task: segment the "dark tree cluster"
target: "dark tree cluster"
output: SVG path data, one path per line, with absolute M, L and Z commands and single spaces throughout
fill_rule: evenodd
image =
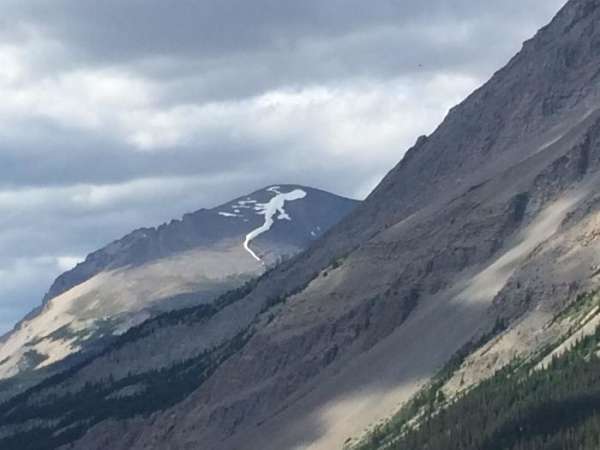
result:
M 392 424 L 373 434 L 360 448 L 366 450 L 594 450 L 600 449 L 600 358 L 597 354 L 600 340 L 600 330 L 593 335 L 585 338 L 571 350 L 561 357 L 554 359 L 546 369 L 533 370 L 534 361 L 523 365 L 515 362 L 454 401 L 448 407 L 434 408 L 435 398 L 428 399 L 433 407 L 427 408 L 417 427 L 407 428 L 403 422 L 396 427 Z

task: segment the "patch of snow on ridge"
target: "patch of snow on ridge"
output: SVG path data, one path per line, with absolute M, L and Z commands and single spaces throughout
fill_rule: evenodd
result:
M 224 212 L 219 212 L 218 214 L 224 217 L 242 217 L 238 214 Z
M 222 211 L 218 212 L 219 216 L 234 218 L 238 217 L 240 218 L 244 218 L 242 211 L 242 209 L 256 209 L 254 205 L 258 202 L 249 198 L 248 199 L 239 201 L 237 203 L 228 207 L 234 212 L 230 212 Z M 247 218 L 243 221 L 247 222 Z
M 307 193 L 300 189 L 296 189 L 287 193 L 281 193 L 278 186 L 274 186 L 266 190 L 276 194 L 268 203 L 256 203 L 254 208 L 259 215 L 264 215 L 265 221 L 263 225 L 247 234 L 243 246 L 257 262 L 262 260 L 249 246 L 250 242 L 258 236 L 268 231 L 274 223 L 274 217 L 276 213 L 280 213 L 277 217 L 278 220 L 291 220 L 291 217 L 285 212 L 284 206 L 286 201 L 292 201 L 301 199 L 306 197 Z

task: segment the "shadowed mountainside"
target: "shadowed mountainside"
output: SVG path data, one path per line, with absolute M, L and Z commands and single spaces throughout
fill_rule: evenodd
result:
M 350 445 L 368 428 L 390 417 L 411 400 L 458 351 L 469 350 L 443 384 L 448 396 L 479 382 L 519 353 L 524 358 L 547 345 L 555 349 L 573 334 L 587 331 L 560 312 L 598 286 L 600 211 L 600 70 L 600 1 L 572 0 L 501 71 L 451 112 L 432 136 L 422 137 L 365 201 L 307 251 L 273 269 L 245 291 L 222 303 L 207 316 L 188 310 L 190 317 L 145 324 L 134 330 L 127 340 L 69 373 L 27 393 L 0 409 L 0 435 L 26 440 L 29 432 L 58 436 L 68 449 L 169 449 L 208 448 L 212 450 L 293 449 L 328 450 Z M 188 386 L 174 403 L 145 407 L 156 392 L 157 378 L 173 388 Z M 105 407 L 97 414 L 84 413 L 68 403 L 101 398 Z M 178 382 L 191 372 L 195 381 L 192 385 Z M 120 410 L 114 398 L 119 398 L 130 408 Z M 598 308 L 587 311 L 593 321 Z

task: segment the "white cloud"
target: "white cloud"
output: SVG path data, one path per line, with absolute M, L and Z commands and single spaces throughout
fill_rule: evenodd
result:
M 76 256 L 60 256 L 56 258 L 58 269 L 63 272 L 73 269 L 78 263 L 82 262 L 84 258 Z
M 0 116 L 12 126 L 18 126 L 18 121 L 39 118 L 47 118 L 65 126 L 113 132 L 122 128 L 121 119 L 127 110 L 146 107 L 152 94 L 152 89 L 147 81 L 112 70 L 75 70 L 49 77 L 42 76 L 32 80 L 24 79 L 17 59 L 4 77 L 0 74 L 0 91 L 3 101 L 0 105 Z

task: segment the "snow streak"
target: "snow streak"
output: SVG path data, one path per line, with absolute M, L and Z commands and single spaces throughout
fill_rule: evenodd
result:
M 306 192 L 300 189 L 296 189 L 287 193 L 281 193 L 278 186 L 274 186 L 266 190 L 277 194 L 267 203 L 257 203 L 254 208 L 259 215 L 264 215 L 265 221 L 263 225 L 247 234 L 244 243 L 244 247 L 254 259 L 261 262 L 261 258 L 249 247 L 251 241 L 260 235 L 270 230 L 275 221 L 274 216 L 278 213 L 277 220 L 292 220 L 286 212 L 284 208 L 285 202 L 297 200 L 306 197 Z

